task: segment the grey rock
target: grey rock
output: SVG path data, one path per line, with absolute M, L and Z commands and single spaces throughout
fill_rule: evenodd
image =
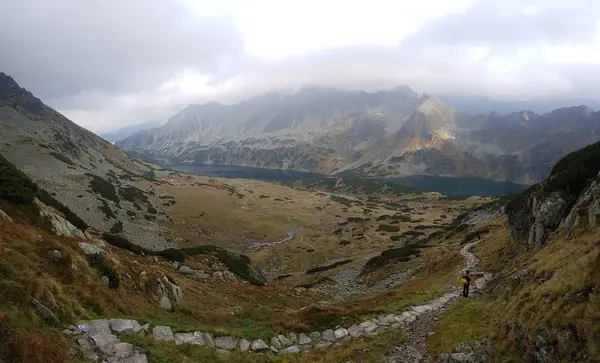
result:
M 282 348 L 282 344 L 281 343 L 277 337 L 273 337 L 270 342 L 271 346 L 275 347 L 276 349 L 280 349 Z
M 334 331 L 334 336 L 336 340 L 339 340 L 345 338 L 349 333 L 347 329 L 343 328 L 339 328 Z
M 95 334 L 107 335 L 111 335 L 112 333 L 108 320 L 104 319 L 99 319 L 95 320 L 91 320 L 89 323 L 89 330 L 88 330 L 90 335 Z
M 291 345 L 292 345 L 292 341 L 284 336 L 285 335 L 278 335 L 277 337 L 282 346 L 287 347 Z
M 257 352 L 266 351 L 264 350 L 269 350 L 269 346 L 262 340 L 256 340 L 252 342 L 251 346 L 251 350 Z
M 299 336 L 299 344 L 302 345 L 310 344 L 312 342 L 311 338 L 309 338 L 306 334 L 302 333 Z
M 55 249 L 55 250 L 52 251 L 52 257 L 54 260 L 58 260 L 62 259 L 62 255 L 61 251 Z
M 153 338 L 158 341 L 174 341 L 174 337 L 171 328 L 167 326 L 155 326 L 153 329 Z
M 84 351 L 88 351 L 93 349 L 93 344 L 89 339 L 85 337 L 81 337 L 76 340 L 79 345 Z
M 331 346 L 331 342 L 326 341 L 322 341 L 315 344 L 314 349 L 323 349 L 328 347 Z
M 113 335 L 96 334 L 92 334 L 90 335 L 89 336 L 90 340 L 92 341 L 95 347 L 100 348 L 101 348 L 107 345 L 118 343 L 119 341 L 117 337 Z
M 229 336 L 221 336 L 223 337 L 218 337 L 214 338 L 215 346 L 218 348 L 228 350 L 234 349 L 237 345 L 237 340 L 235 337 Z
M 269 348 L 271 352 L 276 354 L 280 351 L 278 349 L 272 346 L 269 347 L 271 348 Z
M 215 347 L 216 345 L 214 340 L 211 334 L 207 333 L 203 333 L 203 336 L 206 348 L 207 347 Z
M 288 338 L 292 344 L 297 344 L 298 342 L 298 337 L 296 333 L 292 332 L 291 332 L 289 333 L 288 334 Z
M 332 329 L 329 329 L 322 332 L 322 339 L 327 341 L 332 342 L 336 340 L 334 333 Z
M 251 343 L 245 339 L 241 339 L 239 345 L 239 347 L 240 351 L 244 352 L 249 350 L 250 348 Z
M 358 325 L 354 325 L 348 328 L 348 333 L 349 333 L 351 337 L 356 338 L 361 336 L 362 335 L 362 331 L 360 327 Z
M 179 268 L 179 272 L 182 274 L 191 276 L 195 275 L 195 271 L 189 267 L 184 265 L 183 265 Z
M 195 345 L 204 346 L 204 339 L 202 335 L 202 333 L 196 332 L 194 333 L 175 333 L 174 336 L 174 341 L 176 345 L 180 345 L 187 344 Z
M 106 286 L 109 286 L 110 284 L 110 280 L 107 275 L 103 275 L 102 274 L 101 279 Z
M 136 320 L 116 319 L 109 319 L 109 325 L 111 330 L 116 333 L 125 334 L 134 334 L 139 332 L 142 328 L 140 324 Z
M 145 332 L 146 334 L 149 331 L 150 325 L 148 322 L 147 324 L 145 324 L 141 326 L 141 330 Z
M 39 212 L 41 217 L 50 225 L 52 229 L 56 234 L 60 236 L 85 238 L 84 233 L 68 221 L 54 210 L 53 208 L 49 207 L 42 203 L 36 198 L 34 202 L 38 207 Z
M 290 346 L 286 348 L 279 353 L 283 354 L 291 354 L 300 353 L 300 349 L 299 347 L 294 345 L 295 346 Z
M 81 250 L 87 255 L 101 254 L 105 251 L 99 247 L 96 246 L 86 242 L 78 242 L 78 245 Z
M 174 308 L 173 307 L 168 297 L 163 295 L 159 302 L 161 308 L 165 309 L 164 310 L 170 311 Z
M 148 360 L 145 354 L 137 354 L 131 357 L 119 360 L 118 363 L 148 363 Z
M 46 322 L 52 324 L 58 325 L 60 322 L 58 318 L 56 316 L 51 310 L 36 299 L 32 297 L 31 296 L 31 301 L 33 305 L 38 316 Z
M 309 338 L 314 341 L 319 341 L 321 338 L 321 333 L 319 332 L 312 332 L 309 334 Z
M 131 357 L 135 354 L 133 346 L 129 343 L 120 342 L 106 345 L 100 348 L 103 353 L 108 356 L 119 359 L 127 358 Z

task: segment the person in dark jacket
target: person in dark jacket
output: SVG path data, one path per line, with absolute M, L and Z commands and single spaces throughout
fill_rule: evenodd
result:
M 463 289 L 463 295 L 464 297 L 468 297 L 471 279 L 470 272 L 468 269 L 463 275 L 462 277 Z

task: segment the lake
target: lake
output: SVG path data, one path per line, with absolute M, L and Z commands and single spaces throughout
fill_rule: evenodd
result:
M 437 192 L 449 195 L 462 196 L 500 196 L 515 193 L 525 189 L 529 186 L 507 182 L 500 182 L 475 178 L 457 178 L 423 175 L 415 175 L 396 178 L 376 178 L 382 181 L 392 183 L 401 184 L 427 192 Z M 295 180 L 312 179 L 325 176 L 321 174 L 308 172 L 271 169 L 229 165 L 183 164 L 168 165 L 169 169 L 198 175 L 225 178 L 240 178 L 267 181 Z

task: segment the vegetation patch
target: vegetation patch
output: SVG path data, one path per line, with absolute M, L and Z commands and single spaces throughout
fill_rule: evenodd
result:
M 317 266 L 319 267 L 312 268 L 306 271 L 306 274 L 312 274 L 336 268 L 336 267 L 344 265 L 349 263 L 353 261 L 352 259 L 345 259 L 347 260 L 337 261 L 335 262 L 327 265 Z
M 111 218 L 116 219 L 117 217 L 116 215 L 110 207 L 107 201 L 103 199 L 100 199 L 100 201 L 102 204 L 102 205 L 98 207 L 104 214 L 106 217 L 110 219 Z
M 72 166 L 76 166 L 76 164 L 69 158 L 59 153 L 55 152 L 48 153 L 58 160 L 62 162 Z
M 10 162 L 0 155 L 0 198 L 13 203 L 23 204 L 32 203 L 38 192 L 38 188 L 37 184 Z
M 400 229 L 400 227 L 396 225 L 390 225 L 382 224 L 380 225 L 379 225 L 376 231 L 394 232 L 398 232 Z
M 129 185 L 124 187 L 119 188 L 119 195 L 124 199 L 128 201 L 133 203 L 137 200 L 142 201 L 148 203 L 148 198 L 146 194 L 140 189 L 134 186 Z
M 108 287 L 112 289 L 117 289 L 120 283 L 120 279 L 119 275 L 114 268 L 110 264 L 103 253 L 96 253 L 88 256 L 88 261 L 91 267 L 95 268 L 98 272 L 100 276 L 106 276 L 109 282 Z
M 87 173 L 85 174 L 91 178 L 89 185 L 92 191 L 97 194 L 108 200 L 110 200 L 118 204 L 120 200 L 117 194 L 116 189 L 114 185 L 108 181 L 94 174 Z
M 123 224 L 121 221 L 117 221 L 110 229 L 110 233 L 115 234 L 117 234 L 123 231 Z
M 49 193 L 42 189 L 38 189 L 38 198 L 41 202 L 54 208 L 63 214 L 68 221 L 80 230 L 85 231 L 88 227 L 87 223 L 66 206 L 61 203 L 57 200 Z
M 418 245 L 409 245 L 404 247 L 398 248 L 389 249 L 384 251 L 378 256 L 371 258 L 366 264 L 364 268 L 362 273 L 368 272 L 378 268 L 386 264 L 390 263 L 405 262 L 411 260 L 413 256 L 420 257 L 421 251 Z

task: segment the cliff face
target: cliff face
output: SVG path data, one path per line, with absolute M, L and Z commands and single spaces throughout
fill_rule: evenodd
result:
M 509 202 L 506 208 L 511 239 L 515 242 L 526 240 L 528 245 L 533 248 L 541 248 L 551 236 L 562 230 L 567 230 L 566 239 L 571 238 L 573 229 L 585 223 L 592 229 L 597 226 L 597 218 L 600 214 L 600 147 L 600 143 L 596 143 L 567 155 L 555 165 L 549 178 L 531 187 Z

